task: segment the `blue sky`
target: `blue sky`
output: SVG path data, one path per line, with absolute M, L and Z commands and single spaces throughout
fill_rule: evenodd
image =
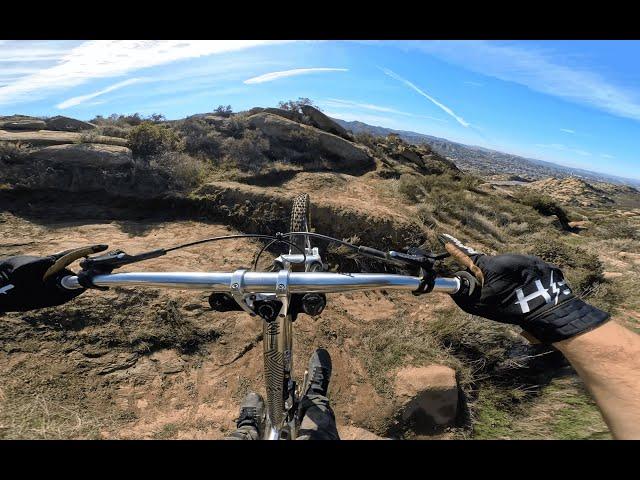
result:
M 640 180 L 640 163 L 637 146 L 640 135 L 640 41 L 360 41 L 4 41 L 0 40 L 0 114 L 65 115 L 83 119 L 114 113 L 163 113 L 169 120 L 211 110 L 221 104 L 229 104 L 237 111 L 256 106 L 275 106 L 280 101 L 308 96 L 330 116 L 398 129 L 409 130 L 543 160 Z

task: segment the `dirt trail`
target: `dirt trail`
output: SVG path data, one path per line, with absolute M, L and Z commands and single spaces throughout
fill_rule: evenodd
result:
M 0 436 L 15 438 L 219 438 L 232 427 L 240 399 L 249 388 L 262 392 L 261 320 L 239 313 L 222 314 L 208 310 L 206 292 L 163 290 L 134 291 L 122 288 L 103 292 L 88 292 L 62 307 L 23 314 L 7 314 L 0 323 L 0 376 L 4 379 L 0 399 Z M 376 331 L 378 321 L 395 317 L 402 322 L 404 310 L 411 309 L 417 312 L 411 317 L 426 318 L 431 308 L 451 301 L 437 294 L 427 300 L 378 292 L 331 296 L 326 312 L 317 320 L 301 315 L 295 325 L 295 373 L 300 379 L 312 349 L 323 346 L 332 353 L 335 372 L 330 393 L 340 425 L 383 430 L 391 411 L 391 401 L 377 393 L 367 375 L 362 337 Z M 5 211 L 0 219 L 0 255 L 49 253 L 84 244 L 105 243 L 132 253 L 211 236 L 236 233 L 225 225 L 192 221 L 81 220 L 72 222 L 43 217 L 26 219 Z M 250 265 L 258 244 L 243 240 L 196 246 L 122 270 L 229 270 Z

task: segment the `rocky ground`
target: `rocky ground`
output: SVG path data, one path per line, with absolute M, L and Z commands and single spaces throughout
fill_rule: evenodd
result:
M 48 119 L 18 116 L 0 118 L 0 255 L 46 254 L 85 244 L 102 243 L 134 253 L 216 235 L 243 232 L 273 233 L 286 230 L 291 199 L 299 192 L 310 192 L 313 205 L 311 215 L 316 231 L 386 249 L 433 243 L 437 231 L 448 231 L 487 251 L 529 251 L 533 230 L 541 233 L 542 242 L 560 241 L 569 255 L 584 251 L 593 263 L 567 262 L 570 278 L 584 287 L 584 295 L 605 308 L 615 304 L 617 313 L 630 328 L 638 329 L 640 305 L 631 291 L 640 266 L 635 206 L 617 201 L 591 207 L 588 194 L 578 208 L 556 198 L 583 227 L 568 232 L 554 215 L 543 214 L 517 200 L 518 186 L 488 186 L 423 146 L 412 146 L 395 138 L 356 137 L 306 105 L 297 111 L 258 109 L 231 116 L 206 114 L 179 122 L 162 122 L 158 127 L 177 132 L 181 143 L 171 156 L 143 157 L 130 136 L 137 127 L 124 121 L 90 124 L 60 117 Z M 263 391 L 260 321 L 241 313 L 220 314 L 209 310 L 206 292 L 117 289 L 104 292 L 88 292 L 62 307 L 21 314 L 8 314 L 0 319 L 0 438 L 220 438 L 232 428 L 239 401 L 248 390 Z M 314 347 L 327 347 L 335 363 L 330 393 L 342 438 L 607 438 L 606 428 L 575 374 L 555 353 L 527 344 L 515 328 L 491 324 L 460 313 L 446 295 L 414 296 L 384 291 L 330 296 L 328 307 L 317 320 L 301 315 L 294 325 L 295 371 L 299 378 Z M 149 270 L 230 270 L 250 264 L 261 245 L 247 240 L 194 247 L 135 266 Z M 355 271 L 385 268 L 326 249 L 332 269 Z M 610 219 L 625 226 L 614 239 L 603 236 Z

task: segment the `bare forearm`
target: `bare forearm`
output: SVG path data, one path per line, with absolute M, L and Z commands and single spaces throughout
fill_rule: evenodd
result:
M 593 330 L 578 336 L 554 344 L 567 358 L 580 376 L 595 400 L 615 438 L 622 439 L 640 439 L 640 336 L 625 328 L 613 320 Z

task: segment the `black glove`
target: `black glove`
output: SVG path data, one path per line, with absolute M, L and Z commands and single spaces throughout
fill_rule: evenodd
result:
M 70 270 L 64 269 L 49 277 L 44 282 L 43 277 L 45 273 L 55 262 L 61 254 L 46 257 L 26 256 L 17 256 L 0 259 L 0 312 L 21 311 L 60 305 L 74 298 L 82 293 L 84 289 L 68 290 L 59 286 L 59 280 L 65 275 L 75 275 Z
M 610 315 L 586 303 L 574 295 L 564 279 L 562 271 L 557 267 L 547 263 L 535 256 L 514 254 L 493 256 L 482 254 L 464 245 L 457 239 L 449 235 L 440 236 L 442 243 L 452 243 L 469 256 L 484 275 L 484 285 L 480 288 L 476 288 L 470 295 L 454 295 L 453 298 L 460 308 L 469 313 L 499 322 L 519 325 L 524 330 L 543 343 L 552 343 L 567 339 L 596 327 L 609 319 Z

